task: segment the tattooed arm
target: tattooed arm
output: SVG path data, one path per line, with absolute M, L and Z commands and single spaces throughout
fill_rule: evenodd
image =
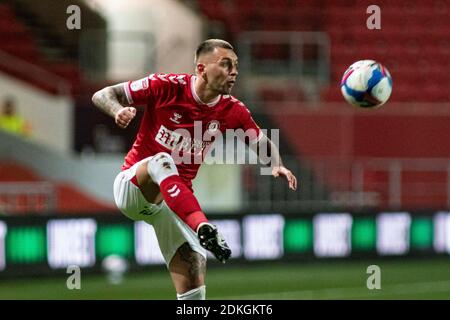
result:
M 129 106 L 124 88 L 124 84 L 122 83 L 112 86 L 106 87 L 98 91 L 93 95 L 92 100 L 93 104 L 102 111 L 106 114 L 114 118 L 116 123 L 119 127 L 123 129 L 127 127 L 131 120 L 135 117 L 136 113 L 136 109 Z

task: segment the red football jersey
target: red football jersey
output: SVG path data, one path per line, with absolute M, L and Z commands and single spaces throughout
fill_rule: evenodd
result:
M 180 176 L 188 186 L 192 186 L 191 180 L 195 178 L 201 163 L 216 134 L 221 133 L 224 137 L 226 129 L 241 129 L 247 132 L 250 143 L 255 143 L 261 138 L 262 132 L 254 121 L 249 111 L 245 105 L 231 95 L 221 95 L 211 103 L 206 104 L 201 101 L 197 95 L 194 88 L 195 76 L 187 74 L 152 74 L 147 77 L 134 81 L 130 81 L 124 85 L 129 105 L 146 105 L 144 113 L 136 139 L 123 164 L 122 170 L 127 169 L 139 161 L 160 152 L 168 152 L 174 159 Z

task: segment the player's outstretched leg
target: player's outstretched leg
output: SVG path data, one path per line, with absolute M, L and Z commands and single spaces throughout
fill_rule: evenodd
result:
M 198 230 L 198 234 L 200 245 L 206 249 L 212 252 L 217 259 L 223 263 L 225 263 L 227 259 L 231 256 L 231 251 L 223 237 L 218 231 L 216 227 L 209 223 L 200 223 Z
M 202 233 L 204 237 L 202 246 L 213 253 L 216 258 L 223 262 L 227 260 L 231 254 L 231 252 L 220 234 L 218 234 L 215 227 L 207 223 L 208 221 L 192 191 L 188 188 L 179 176 L 174 160 L 168 153 L 161 152 L 152 157 L 145 165 L 145 175 L 148 174 L 152 181 L 157 184 L 164 199 L 169 208 L 178 216 L 193 230 L 199 234 L 199 229 L 200 225 L 205 224 L 210 226 L 211 232 L 207 232 L 209 228 L 203 228 Z M 139 182 L 145 181 L 149 179 L 142 179 L 138 177 Z
M 197 231 L 198 226 L 200 223 L 208 221 L 192 191 L 188 188 L 179 175 L 173 158 L 167 153 L 161 152 L 152 157 L 147 164 L 147 171 L 151 178 L 159 187 L 162 195 L 168 207 L 180 217 L 192 230 Z

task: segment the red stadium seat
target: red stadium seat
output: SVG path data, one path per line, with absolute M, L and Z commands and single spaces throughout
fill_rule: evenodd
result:
M 0 50 L 26 62 L 33 64 L 42 69 L 50 71 L 70 81 L 73 87 L 78 86 L 81 78 L 79 69 L 77 64 L 71 63 L 62 64 L 49 62 L 45 60 L 34 40 L 33 32 L 28 27 L 20 17 L 16 17 L 15 13 L 9 4 L 0 3 Z M 12 65 L 5 64 L 1 66 L 1 71 L 6 72 L 11 75 L 29 82 L 34 85 L 53 94 L 57 92 L 55 87 L 29 78 L 27 74 L 19 70 Z
M 351 63 L 362 58 L 379 60 L 390 70 L 394 83 L 393 95 L 391 99 L 399 101 L 429 101 L 448 101 L 448 84 L 450 80 L 446 67 L 450 58 L 450 20 L 448 16 L 449 10 L 445 5 L 435 2 L 434 6 L 422 1 L 396 1 L 386 7 L 382 7 L 381 30 L 369 30 L 363 27 L 366 21 L 360 21 L 368 16 L 360 11 L 366 1 L 358 1 L 356 6 L 353 1 L 340 0 L 336 1 L 325 1 L 325 10 L 326 16 L 324 22 L 332 41 L 331 56 L 331 79 L 338 82 L 344 69 Z M 424 94 L 417 90 L 417 83 L 428 82 Z M 327 94 L 322 95 L 326 100 L 335 99 L 337 95 Z

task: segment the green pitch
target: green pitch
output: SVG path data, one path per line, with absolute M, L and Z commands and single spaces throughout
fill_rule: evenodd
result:
M 414 260 L 409 259 L 397 260 L 329 261 L 283 264 L 279 263 L 265 264 L 238 264 L 232 261 L 223 266 L 216 265 L 208 270 L 207 279 L 207 298 L 212 299 L 250 299 L 263 300 L 286 299 L 290 300 L 305 299 L 450 299 L 450 256 L 449 258 Z M 176 299 L 168 273 L 162 266 L 161 269 L 127 275 L 121 285 L 110 285 L 104 275 L 81 275 L 81 290 L 67 290 L 66 285 L 66 277 L 50 278 L 35 278 L 16 280 L 0 280 L 0 299 Z M 381 269 L 381 290 L 369 290 L 365 285 L 369 276 L 366 272 L 368 265 L 377 264 Z M 64 276 L 64 271 L 60 273 Z

